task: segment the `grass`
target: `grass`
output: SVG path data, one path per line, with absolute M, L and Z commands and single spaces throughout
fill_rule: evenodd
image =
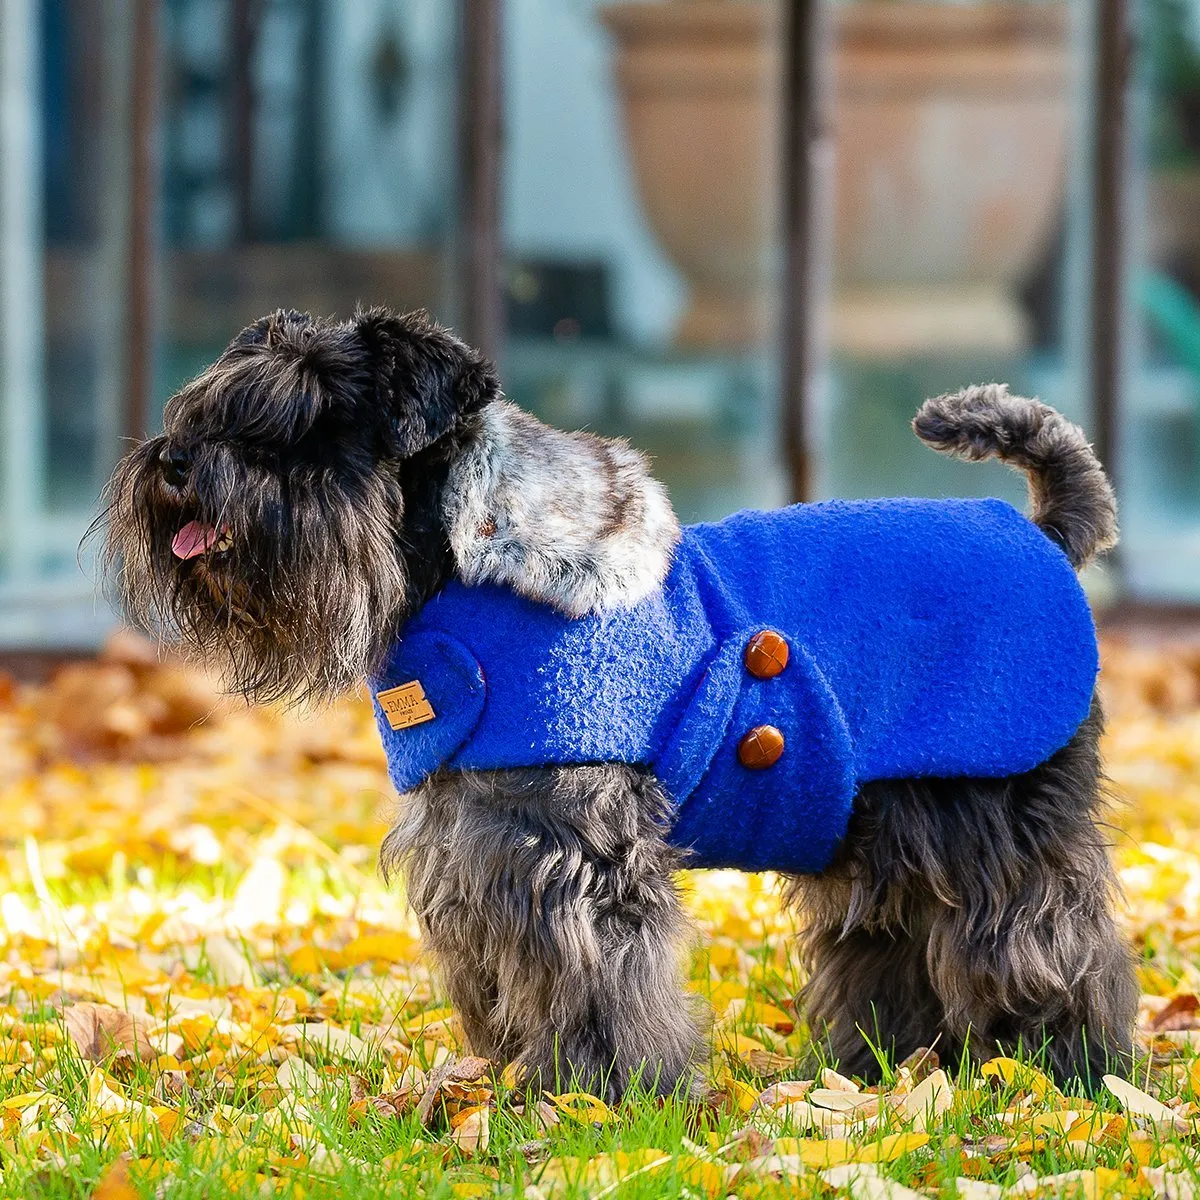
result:
M 837 1124 L 828 1105 L 865 1102 L 770 1085 L 802 1082 L 809 1038 L 790 1001 L 801 982 L 790 917 L 780 910 L 771 880 L 721 872 L 684 878 L 685 899 L 702 933 L 691 960 L 692 985 L 714 1021 L 710 1102 L 635 1096 L 613 1109 L 562 1088 L 534 1103 L 492 1071 L 471 1067 L 401 897 L 380 884 L 372 861 L 386 824 L 389 787 L 365 707 L 355 702 L 308 720 L 214 705 L 202 682 L 175 672 L 110 661 L 42 688 L 0 692 L 0 1195 L 66 1197 L 321 1196 L 760 1197 L 849 1194 L 855 1200 L 904 1200 L 907 1191 L 993 1200 L 1005 1195 L 1199 1195 L 1192 998 L 1200 989 L 1200 717 L 1191 702 L 1163 705 L 1161 679 L 1128 652 L 1110 648 L 1115 719 L 1107 748 L 1115 783 L 1124 802 L 1117 848 L 1130 931 L 1141 950 L 1146 1022 L 1132 1096 L 1063 1094 L 1036 1071 L 1036 1055 L 983 1068 L 948 1063 L 945 1084 L 930 1076 L 931 1058 L 904 1070 L 886 1059 L 878 1120 Z M 424 1090 L 458 1063 L 458 1072 L 422 1111 Z M 1155 1032 L 1148 1021 L 1173 997 L 1178 1015 Z M 1165 654 L 1156 671 L 1178 670 L 1179 655 Z

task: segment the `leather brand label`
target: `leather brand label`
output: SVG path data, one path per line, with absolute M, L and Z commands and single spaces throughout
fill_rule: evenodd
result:
M 376 697 L 393 730 L 400 730 L 433 720 L 436 715 L 426 696 L 424 689 L 418 679 L 378 693 Z

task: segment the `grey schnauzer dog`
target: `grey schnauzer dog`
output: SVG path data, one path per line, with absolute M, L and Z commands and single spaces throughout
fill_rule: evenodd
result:
M 115 470 L 104 518 L 111 572 L 131 621 L 222 669 L 232 690 L 252 700 L 322 700 L 353 689 L 379 668 L 410 618 L 451 580 L 499 583 L 574 615 L 628 602 L 662 581 L 680 532 L 668 500 L 640 455 L 621 442 L 550 429 L 504 400 L 493 366 L 426 316 L 374 309 L 343 323 L 280 310 L 242 331 L 213 365 L 169 400 L 162 434 L 136 447 Z M 1111 915 L 1115 883 L 1102 830 L 1101 712 L 1097 702 L 1070 742 L 1034 770 L 1002 778 L 918 778 L 867 783 L 856 793 L 846 834 L 826 870 L 785 880 L 788 899 L 798 907 L 808 979 L 799 1000 L 814 1036 L 844 1071 L 869 1075 L 878 1069 L 868 1037 L 898 1057 L 937 1042 L 944 1055 L 992 1055 L 999 1046 L 1039 1052 L 1058 1076 L 1093 1078 L 1130 1051 L 1135 1003 L 1131 955 Z M 635 1080 L 664 1094 L 691 1079 L 703 1031 L 683 982 L 689 931 L 674 878 L 688 857 L 667 840 L 675 804 L 665 785 L 645 766 L 601 762 L 521 769 L 439 770 L 401 797 L 398 818 L 381 851 L 384 871 L 404 871 L 408 896 L 475 1052 L 521 1063 L 541 1082 L 568 1079 L 615 1097 Z M 972 460 L 996 456 L 1029 473 L 1033 520 L 1077 568 L 1116 541 L 1115 500 L 1082 432 L 1046 406 L 990 385 L 927 402 L 913 427 L 933 448 Z

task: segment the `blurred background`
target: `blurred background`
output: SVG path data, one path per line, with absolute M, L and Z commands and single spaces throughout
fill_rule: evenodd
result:
M 349 316 L 358 301 L 427 308 L 497 355 L 510 397 L 550 422 L 624 435 L 649 452 L 687 521 L 800 497 L 1023 492 L 1004 470 L 948 464 L 917 445 L 906 424 L 923 397 L 973 381 L 1002 378 L 1084 422 L 1108 460 L 1123 502 L 1123 554 L 1091 586 L 1103 606 L 1200 613 L 1200 0 L 1018 0 L 936 4 L 886 0 L 457 0 L 0 0 L 0 648 L 80 648 L 98 644 L 113 622 L 77 549 L 109 470 L 128 439 L 156 429 L 164 400 L 251 319 L 280 305 Z

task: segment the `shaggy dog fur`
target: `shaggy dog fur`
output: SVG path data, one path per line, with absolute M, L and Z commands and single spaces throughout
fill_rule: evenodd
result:
M 492 365 L 426 317 L 373 310 L 341 323 L 281 311 L 254 324 L 167 405 L 163 435 L 138 446 L 115 471 L 105 520 L 114 574 L 130 619 L 224 670 L 232 689 L 253 700 L 328 698 L 358 685 L 380 662 L 408 618 L 449 578 L 500 582 L 573 615 L 633 602 L 654 590 L 667 572 L 679 530 L 664 491 L 626 444 L 549 429 L 504 401 Z M 857 797 L 848 834 L 827 871 L 787 883 L 802 916 L 809 977 L 802 999 L 810 1027 L 846 1071 L 871 1074 L 877 1065 L 864 1034 L 898 1057 L 937 1042 L 942 1053 L 990 1055 L 1000 1048 L 1042 1051 L 1056 1074 L 1092 1079 L 1130 1050 L 1135 1000 L 1131 959 L 1110 915 L 1115 883 L 1100 828 L 1099 706 L 1067 746 L 1036 770 L 1014 778 L 871 783 Z M 533 1080 L 620 1095 L 634 1078 L 664 1094 L 690 1078 L 700 1034 L 681 968 L 689 934 L 673 875 L 686 861 L 665 842 L 673 802 L 648 772 L 621 764 L 437 774 L 404 797 L 383 851 L 384 870 L 404 870 L 409 895 L 475 1051 L 525 1065 Z M 1029 472 L 1034 519 L 1078 567 L 1116 540 L 1115 501 L 1082 432 L 1045 406 L 990 384 L 927 402 L 913 426 L 935 448 L 975 460 L 995 455 Z M 213 534 L 204 551 L 182 560 L 171 544 L 189 521 Z

